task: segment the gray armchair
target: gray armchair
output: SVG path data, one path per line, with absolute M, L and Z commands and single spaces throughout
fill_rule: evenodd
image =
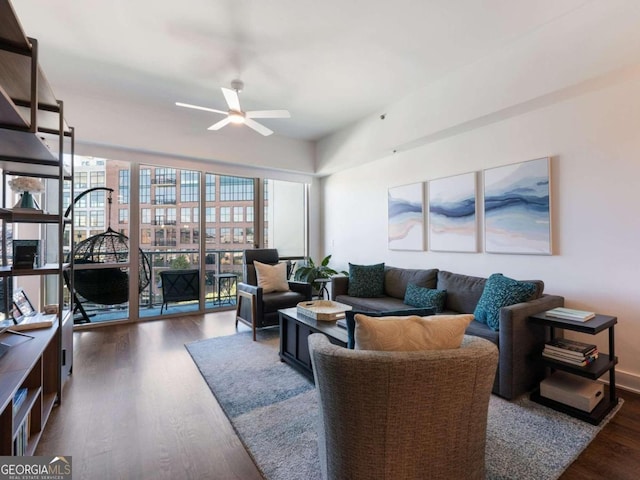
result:
M 312 287 L 308 283 L 288 281 L 290 291 L 265 293 L 262 288 L 257 286 L 257 276 L 253 261 L 274 265 L 279 263 L 279 255 L 277 249 L 255 249 L 244 251 L 243 260 L 243 282 L 238 283 L 237 288 L 238 295 L 236 317 L 236 329 L 239 321 L 243 322 L 252 328 L 253 340 L 256 341 L 256 329 L 265 327 L 278 325 L 279 321 L 278 310 L 295 306 L 300 302 L 312 300 Z M 290 263 L 286 277 L 289 278 L 290 268 Z
M 466 336 L 460 349 L 411 352 L 383 352 L 348 349 L 332 345 L 324 335 L 314 334 L 308 338 L 320 407 L 318 445 L 322 473 L 325 480 L 362 480 L 374 478 L 384 480 L 451 479 L 455 478 L 484 479 L 486 431 L 489 399 L 498 361 L 497 347 L 489 341 L 476 337 Z

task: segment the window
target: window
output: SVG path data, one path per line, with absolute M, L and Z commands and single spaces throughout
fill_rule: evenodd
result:
M 176 170 L 171 168 L 155 168 L 155 179 L 154 183 L 158 185 L 162 185 L 171 184 L 176 185 Z
M 119 222 L 120 224 L 124 224 L 128 223 L 129 219 L 129 210 L 127 209 L 119 209 Z
M 254 180 L 250 178 L 235 177 L 227 176 L 220 176 L 220 201 L 251 201 L 254 197 Z
M 250 227 L 246 229 L 246 243 L 249 244 L 253 244 L 254 242 L 254 232 L 253 228 Z
M 200 221 L 199 214 L 199 209 L 198 207 L 194 207 L 193 210 L 193 220 L 194 222 L 198 222 Z
M 88 188 L 88 172 L 78 172 L 74 174 L 75 188 L 80 189 L 84 189 Z
M 143 169 L 140 169 L 140 204 L 151 204 L 151 170 L 147 168 Z
M 102 211 L 90 211 L 89 217 L 90 227 L 100 227 L 104 226 L 104 215 Z
M 129 170 L 119 170 L 119 186 L 118 203 L 123 204 L 129 204 L 130 198 L 130 174 Z
M 144 224 L 151 224 L 151 209 L 147 208 L 142 208 L 141 211 L 141 223 Z
M 90 207 L 95 208 L 104 208 L 105 204 L 105 192 L 103 191 L 94 191 L 96 192 L 91 192 L 89 195 L 89 203 Z
M 216 176 L 212 174 L 207 173 L 205 177 L 206 198 L 204 199 L 208 202 L 215 201 L 216 181 Z
M 240 244 L 238 243 L 243 243 L 244 237 L 244 230 L 245 229 L 237 227 L 233 229 L 233 243 Z
M 90 186 L 93 187 L 97 187 L 104 186 L 105 182 L 105 172 L 103 171 L 92 171 L 94 172 L 90 172 Z
M 181 228 L 180 231 L 180 243 L 183 244 L 190 244 L 191 242 L 191 230 L 188 228 Z
M 239 223 L 243 222 L 244 218 L 243 219 L 244 208 L 242 207 L 234 207 L 233 210 L 233 218 L 234 222 Z
M 216 229 L 212 227 L 209 227 L 205 229 L 206 235 L 206 243 L 215 243 L 215 233 Z
M 176 246 L 177 244 L 177 230 L 174 228 L 168 228 L 166 231 L 166 245 L 169 246 Z
M 157 225 L 164 226 L 165 222 L 165 209 L 163 208 L 157 208 L 155 211 L 154 225 Z
M 84 196 L 75 203 L 75 208 L 86 208 L 87 206 L 87 196 Z
M 87 212 L 85 211 L 78 211 L 74 213 L 74 218 L 75 226 L 78 227 L 86 227 L 88 226 L 87 221 Z
M 157 186 L 155 192 L 155 203 L 159 205 L 176 204 L 176 186 Z
M 216 219 L 215 211 L 215 207 L 206 207 L 205 215 L 206 215 L 205 221 L 208 223 L 215 223 Z M 227 207 L 221 207 L 224 208 L 229 208 Z
M 190 223 L 191 221 L 191 208 L 187 207 L 183 207 L 182 209 L 181 207 L 181 223 Z
M 231 220 L 231 207 L 220 207 L 220 222 L 230 222 Z
M 147 228 L 143 228 L 142 230 L 141 228 L 141 240 L 140 240 L 142 244 L 151 244 L 151 229 Z
M 231 228 L 225 227 L 221 228 L 220 229 L 220 243 L 223 244 L 230 244 L 231 242 Z
M 250 206 L 247 206 L 245 212 L 246 210 L 246 222 L 249 223 L 254 221 L 254 207 Z
M 193 243 L 197 244 L 198 242 L 199 244 L 199 230 L 198 228 L 194 228 L 192 231 L 193 239 Z
M 167 208 L 166 212 L 166 219 L 165 223 L 168 225 L 176 225 L 177 221 L 176 220 L 176 208 Z
M 180 184 L 180 202 L 197 202 L 199 198 L 199 173 L 194 171 L 181 171 L 180 176 L 181 179 Z

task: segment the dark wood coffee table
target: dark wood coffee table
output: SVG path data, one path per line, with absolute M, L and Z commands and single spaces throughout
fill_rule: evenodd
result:
M 347 330 L 338 326 L 335 321 L 320 321 L 298 314 L 296 307 L 285 309 L 279 310 L 280 334 L 280 350 L 279 354 L 282 361 L 292 366 L 312 380 L 313 375 L 307 337 L 313 333 L 321 333 L 326 335 L 331 343 L 344 347 L 347 345 Z

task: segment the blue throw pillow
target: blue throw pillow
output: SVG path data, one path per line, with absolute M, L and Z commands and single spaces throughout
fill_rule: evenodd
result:
M 446 294 L 446 290 L 441 290 L 422 287 L 409 283 L 407 287 L 404 299 L 405 304 L 415 307 L 433 307 L 436 313 L 441 313 L 444 309 Z
M 384 292 L 384 263 L 372 265 L 356 265 L 349 263 L 349 272 L 348 295 L 355 297 L 364 297 L 369 298 L 382 296 Z
M 475 320 L 488 325 L 493 331 L 499 331 L 499 323 L 500 309 L 503 307 L 527 301 L 534 297 L 536 290 L 536 285 L 532 283 L 519 281 L 506 277 L 501 274 L 492 274 L 487 280 L 482 294 L 474 311 Z
M 350 310 L 346 311 L 345 315 L 348 337 L 347 348 L 354 349 L 355 345 L 355 320 L 354 318 L 356 314 L 364 314 L 371 317 L 398 316 L 406 316 L 415 315 L 423 317 L 435 314 L 434 308 L 429 308 L 417 308 L 379 312 L 373 312 Z

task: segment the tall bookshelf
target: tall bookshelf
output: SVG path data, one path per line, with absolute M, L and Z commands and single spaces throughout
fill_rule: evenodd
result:
M 12 346 L 0 360 L 0 455 L 33 454 L 53 406 L 62 402 L 62 387 L 73 366 L 73 298 L 68 295 L 65 303 L 65 271 L 72 282 L 72 265 L 65 263 L 65 246 L 73 237 L 73 211 L 65 218 L 64 184 L 73 186 L 74 129 L 64 121 L 64 103 L 56 98 L 38 62 L 38 41 L 26 36 L 9 0 L 0 0 L 0 167 L 2 171 L 0 221 L 2 231 L 0 272 L 3 308 L 6 316 L 11 317 L 13 288 L 22 281 L 38 285 L 39 304 L 33 306 L 41 310 L 45 303 L 56 304 L 58 309 L 57 321 L 49 328 L 27 331 L 29 338 L 6 333 L 0 337 L 0 342 Z M 8 180 L 17 176 L 39 178 L 46 188 L 41 197 L 42 211 L 15 209 L 13 196 L 8 193 Z M 39 261 L 31 268 L 13 268 L 11 242 L 21 228 L 40 240 Z M 17 409 L 14 405 L 24 388 L 28 393 Z

